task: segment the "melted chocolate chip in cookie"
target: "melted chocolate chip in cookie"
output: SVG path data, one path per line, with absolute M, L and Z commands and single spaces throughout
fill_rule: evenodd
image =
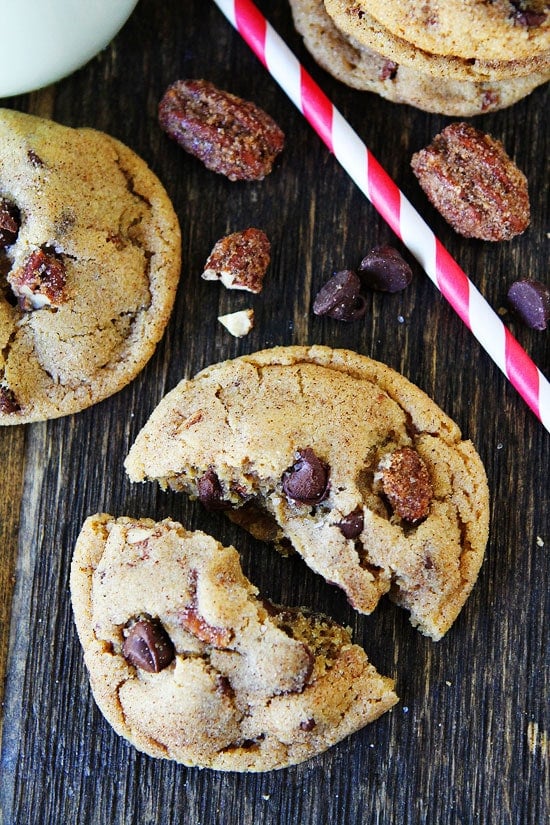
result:
M 174 659 L 174 647 L 162 625 L 159 621 L 147 619 L 139 619 L 130 629 L 123 645 L 122 652 L 127 661 L 131 664 L 148 672 L 158 673 L 169 665 Z
M 311 505 L 318 504 L 328 496 L 328 488 L 329 470 L 326 464 L 319 459 L 311 448 L 306 448 L 297 452 L 297 461 L 283 475 L 283 489 L 288 499 L 301 503 Z

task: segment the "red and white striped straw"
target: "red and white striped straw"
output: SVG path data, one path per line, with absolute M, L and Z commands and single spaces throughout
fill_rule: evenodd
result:
M 416 210 L 380 165 L 360 138 L 307 72 L 264 16 L 250 0 L 214 0 L 222 12 L 241 35 L 265 67 L 305 117 L 352 179 L 422 266 L 429 277 L 546 428 L 550 432 L 550 384 L 450 254 L 443 246 Z

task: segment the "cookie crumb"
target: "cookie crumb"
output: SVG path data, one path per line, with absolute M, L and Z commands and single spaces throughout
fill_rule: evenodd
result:
M 543 546 L 544 548 L 544 541 L 541 536 L 537 536 L 536 539 L 537 546 L 542 548 Z

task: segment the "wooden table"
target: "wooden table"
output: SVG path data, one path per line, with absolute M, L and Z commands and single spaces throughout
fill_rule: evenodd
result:
M 550 437 L 416 264 L 414 284 L 401 294 L 369 296 L 366 319 L 350 325 L 312 315 L 312 298 L 334 269 L 353 268 L 374 244 L 394 242 L 393 235 L 212 3 L 143 0 L 112 45 L 84 68 L 53 87 L 4 101 L 6 106 L 43 115 L 73 126 L 89 125 L 112 133 L 143 156 L 167 186 L 182 224 L 183 268 L 177 303 L 164 339 L 147 367 L 129 387 L 99 405 L 69 418 L 0 431 L 0 534 L 3 556 L 0 572 L 0 686 L 4 687 L 1 796 L 5 825 L 58 823 L 228 825 L 348 823 L 463 825 L 542 825 L 549 817 L 550 556 L 549 487 Z M 130 485 L 122 462 L 138 430 L 168 388 L 210 363 L 272 345 L 317 343 L 351 348 L 390 364 L 428 392 L 475 443 L 486 465 L 492 496 L 492 524 L 486 559 L 473 594 L 448 636 L 436 644 L 416 633 L 404 612 L 388 603 L 370 617 L 357 616 L 341 596 L 297 561 L 284 559 L 183 497 L 160 492 L 154 485 Z M 371 726 L 306 764 L 261 775 L 226 774 L 191 769 L 143 756 L 114 734 L 93 703 L 71 615 L 68 579 L 72 548 L 85 516 L 98 511 L 183 520 L 241 548 L 245 572 L 271 599 L 323 610 L 349 625 L 379 671 L 395 676 L 401 703 Z M 512 243 L 494 244 L 463 240 L 429 207 L 410 170 L 409 158 L 449 121 L 348 89 L 325 74 L 308 56 L 293 28 L 288 4 L 264 1 L 263 10 L 466 270 L 493 307 L 502 307 L 508 285 L 519 276 L 548 280 L 548 181 L 548 89 L 540 89 L 510 110 L 477 118 L 476 125 L 501 139 L 530 179 L 532 227 Z M 166 86 L 179 77 L 202 77 L 260 104 L 275 117 L 287 135 L 287 146 L 274 172 L 261 183 L 233 183 L 210 172 L 168 140 L 156 123 L 156 105 Z M 272 264 L 261 296 L 239 293 L 199 279 L 203 264 L 215 240 L 227 233 L 250 226 L 263 228 L 272 240 Z M 550 333 L 532 331 L 504 318 L 544 372 L 550 371 Z M 257 325 L 247 338 L 234 339 L 217 323 L 217 315 L 252 305 Z

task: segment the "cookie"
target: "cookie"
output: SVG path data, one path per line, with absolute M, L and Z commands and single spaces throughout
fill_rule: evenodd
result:
M 243 575 L 236 549 L 223 546 L 203 532 L 189 532 L 170 519 L 157 523 L 149 519 L 114 518 L 101 513 L 87 518 L 75 547 L 70 580 L 74 616 L 96 702 L 117 733 L 151 756 L 176 760 L 184 764 L 230 771 L 264 771 L 288 766 L 314 756 L 380 716 L 398 701 L 391 679 L 378 675 L 361 648 L 351 642 L 349 632 L 323 616 L 280 607 L 260 599 L 256 588 Z
M 537 53 L 527 52 L 526 57 L 513 59 L 508 52 L 502 51 L 493 59 L 489 59 L 484 51 L 476 56 L 465 59 L 454 54 L 436 53 L 424 50 L 416 43 L 407 38 L 397 36 L 374 17 L 358 2 L 347 0 L 325 0 L 325 8 L 339 31 L 357 43 L 372 50 L 401 65 L 405 65 L 418 72 L 440 78 L 481 82 L 501 80 L 538 74 L 548 78 L 550 70 L 550 49 Z M 517 35 L 520 39 L 525 36 L 522 27 L 517 27 Z
M 409 104 L 426 111 L 456 116 L 471 116 L 504 108 L 513 104 L 530 93 L 534 88 L 550 79 L 550 74 L 534 74 L 505 81 L 479 82 L 437 78 L 404 65 L 400 65 L 367 47 L 358 43 L 338 30 L 326 10 L 323 0 L 290 0 L 295 27 L 302 36 L 306 47 L 318 64 L 337 79 L 353 88 L 375 93 L 393 102 Z
M 485 470 L 472 444 L 462 439 L 459 429 L 427 395 L 389 367 L 348 350 L 297 346 L 275 348 L 211 366 L 190 380 L 184 380 L 163 399 L 135 440 L 124 465 L 132 482 L 156 479 L 162 487 L 184 491 L 210 508 L 225 508 L 229 516 L 257 537 L 297 551 L 314 571 L 344 590 L 353 608 L 370 614 L 385 593 L 410 611 L 412 623 L 432 638 L 439 639 L 453 623 L 476 580 L 487 542 L 489 503 Z M 410 514 L 421 503 L 423 508 L 411 519 Z
M 542 0 L 444 0 L 414 0 L 405 4 L 399 0 L 353 0 L 352 4 L 355 9 L 369 14 L 393 35 L 412 43 L 418 48 L 433 54 L 458 57 L 464 60 L 502 61 L 503 57 L 508 61 L 524 61 L 543 54 L 547 59 L 550 48 L 550 5 Z
M 180 232 L 177 217 L 163 186 L 142 159 L 113 137 L 91 129 L 75 129 L 22 113 L 0 109 L 0 265 L 3 287 L 0 296 L 0 424 L 18 424 L 72 414 L 114 393 L 130 382 L 149 360 L 166 326 L 175 296 L 180 268 Z

